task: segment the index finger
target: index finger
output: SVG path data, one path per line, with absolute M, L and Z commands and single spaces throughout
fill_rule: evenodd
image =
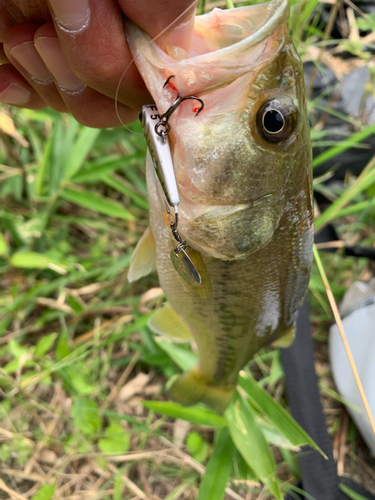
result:
M 111 98 L 115 98 L 117 87 L 121 80 L 118 96 L 119 102 L 136 110 L 143 104 L 150 100 L 147 90 L 134 64 L 126 40 L 123 22 L 123 14 L 138 25 L 152 37 L 157 36 L 178 18 L 176 30 L 168 30 L 160 36 L 158 43 L 162 45 L 167 43 L 176 44 L 187 48 L 190 44 L 196 1 L 188 0 L 162 0 L 158 2 L 151 0 L 140 0 L 136 2 L 125 0 L 116 1 L 88 0 L 49 0 L 53 13 L 56 30 L 66 57 L 69 61 L 74 72 L 86 85 Z M 179 36 L 173 36 L 177 32 Z

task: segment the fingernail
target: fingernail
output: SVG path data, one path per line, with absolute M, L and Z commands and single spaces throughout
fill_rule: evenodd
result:
M 85 86 L 72 71 L 64 55 L 59 41 L 57 38 L 45 37 L 40 37 L 36 39 L 35 44 L 36 49 L 44 62 L 49 71 L 61 89 L 70 92 L 80 92 Z
M 25 70 L 30 76 L 34 80 L 40 84 L 46 85 L 52 83 L 52 79 L 44 63 L 35 48 L 33 41 L 29 41 L 18 45 L 12 48 L 9 53 Z
M 64 30 L 70 32 L 78 32 L 84 29 L 88 26 L 90 17 L 89 0 L 50 0 L 50 4 L 53 10 L 58 25 Z
M 21 106 L 25 104 L 29 101 L 30 96 L 30 92 L 27 88 L 17 83 L 11 83 L 7 88 L 0 93 L 0 101 L 8 104 Z

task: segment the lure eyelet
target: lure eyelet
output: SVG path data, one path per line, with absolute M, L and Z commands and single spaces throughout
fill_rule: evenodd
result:
M 293 133 L 296 127 L 297 118 L 296 117 L 296 112 L 292 103 L 289 105 L 280 100 L 273 99 L 262 105 L 258 111 L 256 117 L 256 123 L 258 132 L 262 138 L 271 143 L 280 143 L 288 139 Z

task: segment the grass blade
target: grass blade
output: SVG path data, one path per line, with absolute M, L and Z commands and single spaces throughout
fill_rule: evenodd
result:
M 241 372 L 239 379 L 239 384 L 246 392 L 251 403 L 268 417 L 272 422 L 294 446 L 300 446 L 308 444 L 315 449 L 317 449 L 324 457 L 325 455 L 310 437 L 295 420 L 291 417 L 289 413 L 276 402 L 267 391 L 260 387 L 255 380 L 244 372 Z
M 66 274 L 67 270 L 65 266 L 48 257 L 47 255 L 35 252 L 22 251 L 15 253 L 11 256 L 10 261 L 11 265 L 17 268 L 32 269 L 51 269 L 61 274 Z
M 340 490 L 349 498 L 352 500 L 367 500 L 368 497 L 365 497 L 362 495 L 353 490 L 344 484 L 340 482 L 339 486 Z
M 333 158 L 361 142 L 371 135 L 375 133 L 375 122 L 362 130 L 352 135 L 350 139 L 346 139 L 335 146 L 328 149 L 316 157 L 313 161 L 313 166 L 314 168 L 320 165 Z
M 123 184 L 118 176 L 113 175 L 111 176 L 107 175 L 102 177 L 102 181 L 109 186 L 128 197 L 140 208 L 146 210 L 150 209 L 147 200 L 138 195 L 133 191 Z
M 256 421 L 253 410 L 248 402 L 237 392 L 225 414 L 230 434 L 237 448 L 249 466 L 267 487 L 277 500 L 282 500 L 282 496 L 279 487 L 279 483 L 277 478 L 275 461 L 270 449 Z
M 54 134 L 51 134 L 47 141 L 43 154 L 41 161 L 40 161 L 36 175 L 35 190 L 35 194 L 38 198 L 42 195 L 42 191 L 45 180 L 46 170 L 47 172 L 51 157 L 52 146 Z
M 70 127 L 68 130 L 64 129 L 62 118 L 60 117 L 54 121 L 51 138 L 52 137 L 51 153 L 48 167 L 49 167 L 47 175 L 48 181 L 48 191 L 51 198 L 59 189 L 61 180 L 64 176 L 66 165 L 66 156 L 71 151 L 66 143 L 66 137 L 69 133 Z M 69 125 L 74 123 L 73 119 Z
M 197 406 L 185 407 L 180 404 L 172 402 L 148 401 L 144 401 L 143 405 L 147 408 L 172 418 L 178 418 L 192 423 L 196 425 L 202 425 L 212 427 L 226 427 L 226 420 L 213 411 L 202 406 Z
M 348 203 L 356 196 L 375 183 L 375 155 L 367 165 L 352 186 L 345 190 L 340 197 L 325 210 L 315 221 L 315 229 L 318 230 L 323 226 L 340 215 L 344 206 Z
M 67 166 L 65 174 L 65 181 L 69 181 L 70 178 L 77 173 L 82 166 L 84 162 L 86 157 L 92 148 L 101 131 L 100 129 L 94 129 L 84 127 L 81 131 L 76 142 L 73 147 L 71 153 Z
M 168 340 L 164 340 L 158 337 L 154 337 L 157 344 L 170 358 L 176 365 L 183 370 L 188 370 L 194 367 L 198 361 L 198 357 L 193 353 L 185 348 L 177 345 Z
M 65 188 L 60 196 L 67 201 L 74 203 L 80 206 L 97 212 L 106 215 L 125 220 L 135 220 L 134 216 L 120 204 L 112 200 L 94 192 Z
M 0 256 L 6 256 L 8 253 L 8 246 L 2 233 L 0 231 Z
M 210 499 L 221 500 L 224 498 L 226 488 L 232 467 L 232 457 L 235 450 L 232 440 L 227 429 L 222 429 L 217 431 L 213 453 L 207 465 L 205 474 L 200 486 L 199 491 L 198 500 L 206 500 Z
M 104 162 L 102 162 L 98 165 L 93 165 L 91 162 L 87 162 L 84 169 L 81 170 L 71 178 L 71 182 L 78 184 L 81 183 L 94 183 L 102 180 L 103 176 L 109 174 L 121 167 L 121 161 L 118 157 L 109 158 Z

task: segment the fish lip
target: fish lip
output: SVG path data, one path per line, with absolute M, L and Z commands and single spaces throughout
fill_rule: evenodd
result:
M 269 15 L 264 24 L 250 35 L 244 39 L 229 46 L 216 50 L 213 54 L 220 53 L 220 56 L 230 53 L 235 47 L 236 51 L 242 44 L 247 48 L 253 46 L 259 43 L 272 33 L 275 29 L 281 23 L 284 18 L 288 20 L 289 14 L 289 0 L 271 0 L 263 4 L 253 5 L 242 7 L 238 7 L 234 9 L 227 9 L 223 12 L 230 12 L 234 10 L 239 11 L 251 8 L 268 5 L 269 7 Z M 132 44 L 133 40 L 133 36 L 138 31 L 142 30 L 129 19 L 125 19 L 124 23 L 127 37 Z M 187 58 L 198 62 L 205 59 L 208 55 L 212 56 L 213 52 Z M 209 16 L 216 10 L 214 9 L 210 12 L 199 17 Z M 172 62 L 177 62 L 171 58 L 170 58 Z M 149 43 L 154 42 L 151 39 Z
M 205 95 L 216 89 L 228 85 L 241 76 L 255 70 L 276 58 L 287 35 L 287 24 L 289 13 L 289 0 L 272 0 L 268 3 L 237 8 L 236 11 L 244 11 L 244 16 L 251 14 L 251 10 L 262 7 L 264 11 L 254 27 L 255 31 L 249 30 L 242 40 L 235 41 L 230 45 L 194 55 L 193 52 L 188 58 L 177 61 L 171 57 L 164 51 L 146 34 L 142 30 L 129 20 L 124 21 L 127 40 L 135 62 L 151 94 L 154 98 L 160 112 L 164 113 L 168 109 L 175 98 L 175 93 L 167 90 L 161 94 L 160 90 L 168 76 L 175 75 L 174 84 L 182 96 L 187 95 Z M 220 12 L 224 19 L 228 12 L 228 17 L 234 16 L 230 9 Z M 275 40 L 270 42 L 267 47 L 268 40 L 275 32 Z M 203 16 L 197 16 L 196 19 L 212 15 L 213 11 Z M 201 77 L 197 79 L 197 72 L 201 73 Z M 209 72 L 206 68 L 213 68 Z
M 212 56 L 217 54 L 220 58 L 224 55 L 230 55 L 231 52 L 234 52 L 241 48 L 247 49 L 258 44 L 270 35 L 281 24 L 283 20 L 289 18 L 289 0 L 272 0 L 263 4 L 252 5 L 244 7 L 238 7 L 234 10 L 239 11 L 243 9 L 248 9 L 252 7 L 259 7 L 259 5 L 268 5 L 275 10 L 270 10 L 270 14 L 265 23 L 250 35 L 242 40 L 231 45 L 217 50 L 215 52 L 211 52 L 187 58 L 187 60 L 199 63 L 209 56 L 212 61 Z M 214 10 L 204 15 L 210 16 Z M 228 9 L 224 12 L 229 12 L 235 9 Z

